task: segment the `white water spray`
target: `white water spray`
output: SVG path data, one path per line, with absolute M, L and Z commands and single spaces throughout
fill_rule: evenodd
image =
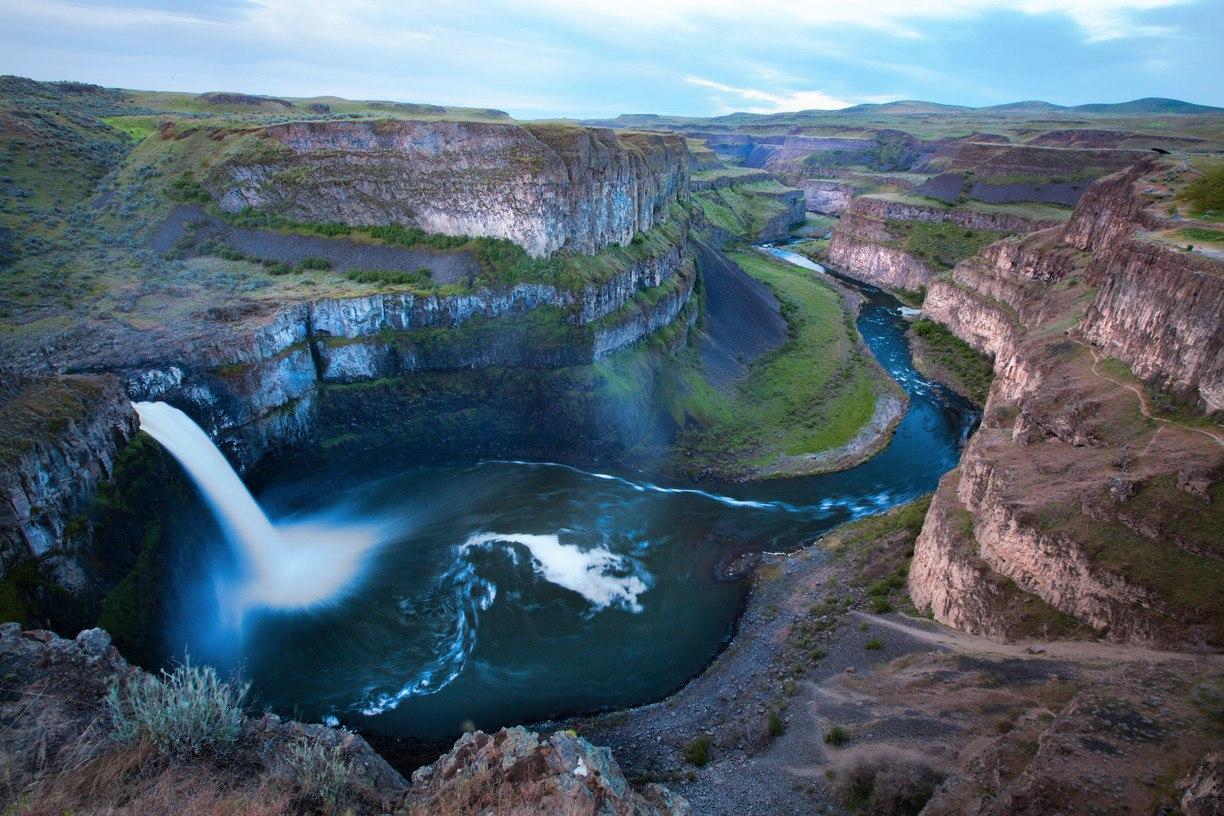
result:
M 249 608 L 301 608 L 337 600 L 359 575 L 365 556 L 378 541 L 379 531 L 371 526 L 338 525 L 325 520 L 311 520 L 274 526 L 217 447 L 197 424 L 181 411 L 163 402 L 138 402 L 133 405 L 140 419 L 140 428 L 154 438 L 182 465 L 213 511 L 229 543 L 243 562 L 243 582 L 232 590 L 230 609 L 238 621 Z

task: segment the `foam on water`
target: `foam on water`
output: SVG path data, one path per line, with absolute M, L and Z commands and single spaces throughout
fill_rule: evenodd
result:
M 637 597 L 649 588 L 647 581 L 639 576 L 640 569 L 633 560 L 602 548 L 582 549 L 576 545 L 562 544 L 558 534 L 511 534 L 481 531 L 469 537 L 459 550 L 466 553 L 475 547 L 487 548 L 494 545 L 521 546 L 527 550 L 536 573 L 545 580 L 581 595 L 597 611 L 613 605 L 635 612 L 643 611 Z M 517 559 L 517 554 L 510 548 L 511 557 Z

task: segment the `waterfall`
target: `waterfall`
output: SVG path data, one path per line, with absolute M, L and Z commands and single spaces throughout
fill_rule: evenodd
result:
M 275 525 L 264 512 L 219 449 L 196 423 L 180 410 L 163 402 L 138 402 L 133 405 L 140 419 L 140 426 L 181 464 L 210 507 L 235 555 L 239 558 L 243 574 L 238 586 L 226 587 L 230 609 L 239 619 L 250 608 L 300 608 L 336 600 L 356 581 L 367 553 L 378 543 L 379 532 L 374 526 L 339 522 L 334 517 L 319 517 Z

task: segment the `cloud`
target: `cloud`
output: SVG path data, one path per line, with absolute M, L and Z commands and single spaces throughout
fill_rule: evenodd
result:
M 773 113 L 787 111 L 818 109 L 841 109 L 855 104 L 818 90 L 787 91 L 773 92 L 751 88 L 735 87 L 697 76 L 690 75 L 683 78 L 687 83 L 717 91 L 712 99 L 722 112 L 743 111 L 754 113 Z M 727 102 L 727 96 L 740 100 L 739 104 Z

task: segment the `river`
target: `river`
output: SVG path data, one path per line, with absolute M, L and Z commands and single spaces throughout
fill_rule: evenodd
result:
M 304 720 L 338 721 L 368 731 L 428 740 L 446 740 L 473 726 L 488 730 L 504 725 L 660 699 L 702 669 L 730 638 L 744 598 L 744 583 L 716 578 L 718 563 L 744 550 L 794 550 L 846 520 L 888 509 L 933 490 L 942 474 L 954 467 L 978 415 L 966 401 L 913 370 L 899 302 L 877 288 L 842 279 L 864 296 L 857 327 L 878 359 L 910 395 L 910 406 L 887 449 L 855 469 L 821 476 L 744 484 L 662 484 L 628 473 L 601 472 L 545 462 L 483 461 L 428 467 L 370 466 L 359 471 L 279 474 L 257 498 L 278 527 L 304 530 L 360 520 L 380 541 L 365 557 L 356 583 L 329 603 L 301 608 L 250 608 L 239 623 L 224 622 L 226 556 L 220 547 L 210 549 L 211 568 L 181 579 L 171 636 L 174 652 L 243 671 L 259 703 Z M 823 268 L 777 245 L 765 251 L 823 274 Z

